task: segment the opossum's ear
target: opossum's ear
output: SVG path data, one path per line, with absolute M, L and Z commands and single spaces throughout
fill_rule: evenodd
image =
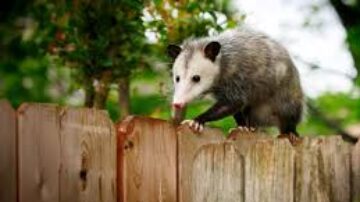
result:
M 182 49 L 179 46 L 171 44 L 167 46 L 167 54 L 172 58 L 175 60 L 176 58 L 180 53 Z
M 205 48 L 204 51 L 206 57 L 210 59 L 210 60 L 214 62 L 216 58 L 217 55 L 219 54 L 221 46 L 219 42 L 215 41 L 208 43 Z

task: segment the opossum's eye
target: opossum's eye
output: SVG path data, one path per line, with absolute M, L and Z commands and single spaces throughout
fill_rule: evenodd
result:
M 196 83 L 198 83 L 200 80 L 200 76 L 199 75 L 195 75 L 192 77 L 192 81 Z
M 176 76 L 175 81 L 178 82 L 180 81 L 180 77 L 178 76 Z

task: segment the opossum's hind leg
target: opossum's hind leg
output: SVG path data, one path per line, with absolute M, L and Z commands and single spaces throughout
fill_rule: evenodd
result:
M 253 124 L 252 123 L 250 116 L 250 108 L 246 108 L 242 111 L 238 112 L 235 114 L 233 116 L 237 124 L 237 128 L 233 128 L 229 130 L 229 134 L 231 134 L 227 137 L 230 139 L 236 139 L 236 133 L 233 132 L 235 131 L 239 131 L 247 133 L 253 132 L 256 130 L 256 126 Z
M 254 122 L 251 118 L 251 108 L 249 107 L 247 107 L 243 110 L 238 112 L 233 116 L 239 128 L 240 127 L 246 128 L 250 130 L 255 130 L 256 128 L 256 124 L 254 124 Z
M 293 145 L 298 143 L 300 140 L 299 135 L 296 129 L 296 128 L 299 123 L 301 119 L 302 113 L 302 105 L 301 103 L 299 104 L 284 104 L 281 109 L 279 116 L 280 126 L 280 134 L 277 138 L 288 138 L 289 140 Z

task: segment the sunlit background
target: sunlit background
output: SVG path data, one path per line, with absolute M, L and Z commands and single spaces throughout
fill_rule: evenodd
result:
M 187 37 L 198 37 L 216 34 L 224 30 L 236 27 L 247 26 L 264 32 L 287 47 L 299 70 L 303 87 L 307 96 L 308 109 L 303 122 L 300 127 L 300 133 L 304 135 L 324 135 L 338 133 L 360 134 L 360 119 L 359 76 L 356 71 L 360 69 L 360 3 L 356 0 L 238 0 L 196 1 L 188 0 L 120 1 L 116 0 L 98 1 L 77 0 L 69 1 L 24 0 L 5 3 L 0 12 L 0 97 L 7 99 L 16 107 L 25 102 L 49 102 L 64 105 L 94 107 L 107 110 L 114 122 L 129 114 L 136 114 L 165 119 L 169 119 L 172 88 L 170 78 L 170 60 L 166 57 L 165 48 L 168 43 L 179 43 Z M 212 102 L 206 99 L 197 101 L 189 107 L 187 117 L 191 118 L 206 110 Z M 231 117 L 211 124 L 226 130 L 236 125 Z

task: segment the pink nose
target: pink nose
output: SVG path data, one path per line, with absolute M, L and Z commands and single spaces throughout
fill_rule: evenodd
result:
M 172 104 L 174 108 L 178 109 L 182 109 L 184 106 L 184 104 L 182 103 L 174 103 Z

